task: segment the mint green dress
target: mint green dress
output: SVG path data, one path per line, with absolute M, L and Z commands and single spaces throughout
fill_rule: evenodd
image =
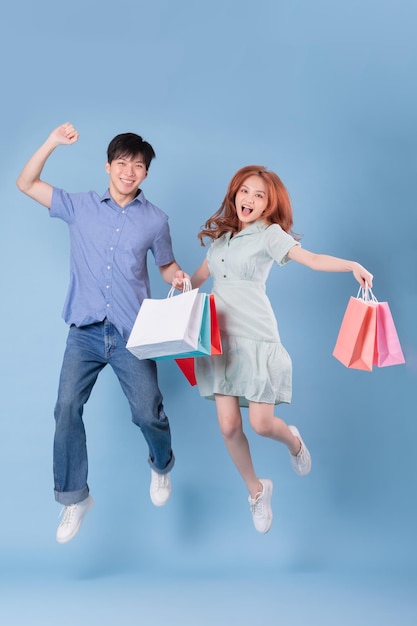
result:
M 287 254 L 292 247 L 299 244 L 277 224 L 267 226 L 261 219 L 251 224 L 232 237 L 229 233 L 212 242 L 207 254 L 208 265 L 212 279 L 223 349 L 223 354 L 219 356 L 196 358 L 196 376 L 200 394 L 208 399 L 214 399 L 214 394 L 219 394 L 238 397 L 240 406 L 248 406 L 250 401 L 273 404 L 290 403 L 292 392 L 292 365 L 290 357 L 281 342 L 276 319 L 264 285 L 274 262 L 282 266 L 289 260 Z

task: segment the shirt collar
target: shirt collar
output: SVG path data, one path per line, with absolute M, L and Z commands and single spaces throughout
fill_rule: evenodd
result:
M 135 203 L 140 204 L 145 204 L 146 200 L 143 191 L 139 188 L 139 192 L 135 198 L 126 206 L 129 206 Z M 109 200 L 115 204 L 116 204 L 112 198 L 110 194 L 109 189 L 107 189 L 100 199 L 100 202 L 105 202 Z

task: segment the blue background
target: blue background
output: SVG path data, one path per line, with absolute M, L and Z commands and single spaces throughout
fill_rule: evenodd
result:
M 417 624 L 416 471 L 414 440 L 417 434 L 415 400 L 417 363 L 416 296 L 417 43 L 415 38 L 417 7 L 414 0 L 259 0 L 255 3 L 242 0 L 123 2 L 74 0 L 69 4 L 25 0 L 2 8 L 0 54 L 2 67 L 1 170 L 3 200 L 1 256 L 2 288 L 2 419 L 0 425 L 0 622 L 7 625 L 168 623 L 189 626 L 265 623 L 331 625 Z M 51 461 L 54 402 L 67 329 L 60 316 L 68 280 L 68 242 L 65 224 L 49 219 L 46 210 L 18 192 L 14 182 L 27 159 L 55 126 L 70 120 L 81 133 L 77 145 L 58 148 L 44 169 L 44 179 L 69 191 L 106 190 L 105 166 L 107 142 L 118 132 L 136 131 L 152 143 L 158 155 L 143 186 L 146 195 L 169 214 L 177 260 L 191 273 L 205 256 L 196 236 L 202 222 L 218 208 L 232 174 L 243 165 L 258 162 L 276 171 L 287 185 L 293 201 L 296 229 L 305 248 L 357 260 L 375 274 L 374 294 L 389 302 L 408 363 L 364 373 L 344 368 L 331 354 L 348 298 L 358 290 L 350 274 L 319 274 L 295 264 L 272 270 L 268 289 L 294 369 L 294 401 L 278 411 L 285 421 L 298 425 L 313 454 L 313 472 L 302 480 L 292 473 L 285 448 L 248 432 L 258 474 L 274 479 L 274 524 L 268 536 L 258 535 L 252 527 L 245 488 L 224 449 L 212 404 L 200 398 L 172 362 L 160 363 L 160 381 L 172 427 L 177 464 L 173 476 L 173 497 L 165 509 L 154 509 L 149 498 L 149 472 L 144 441 L 130 421 L 127 403 L 110 368 L 102 373 L 85 411 L 90 457 L 90 486 L 96 503 L 77 538 L 65 546 L 54 543 L 59 509 L 53 499 Z M 164 298 L 168 289 L 152 266 L 153 295 Z

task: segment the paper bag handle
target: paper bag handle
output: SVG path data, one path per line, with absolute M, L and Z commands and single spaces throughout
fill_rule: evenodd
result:
M 190 279 L 184 277 L 183 282 L 183 286 L 182 293 L 188 292 L 192 290 L 192 287 Z M 169 291 L 167 297 L 170 298 L 174 296 L 176 289 L 176 288 L 172 286 Z
M 373 293 L 371 288 L 366 284 L 366 287 L 364 287 L 360 286 L 356 298 L 361 300 L 365 302 L 374 303 L 378 303 L 377 299 Z

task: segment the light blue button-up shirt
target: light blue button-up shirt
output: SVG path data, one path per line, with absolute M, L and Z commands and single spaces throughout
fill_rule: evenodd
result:
M 69 193 L 54 187 L 50 216 L 65 220 L 69 228 L 70 238 L 70 282 L 62 316 L 68 324 L 80 326 L 98 322 L 108 318 L 127 341 L 143 299 L 151 295 L 147 263 L 147 252 L 151 251 L 158 267 L 172 263 L 174 259 L 167 215 L 147 200 L 142 191 L 127 207 L 120 207 L 112 199 L 108 191 L 101 197 L 95 192 Z

